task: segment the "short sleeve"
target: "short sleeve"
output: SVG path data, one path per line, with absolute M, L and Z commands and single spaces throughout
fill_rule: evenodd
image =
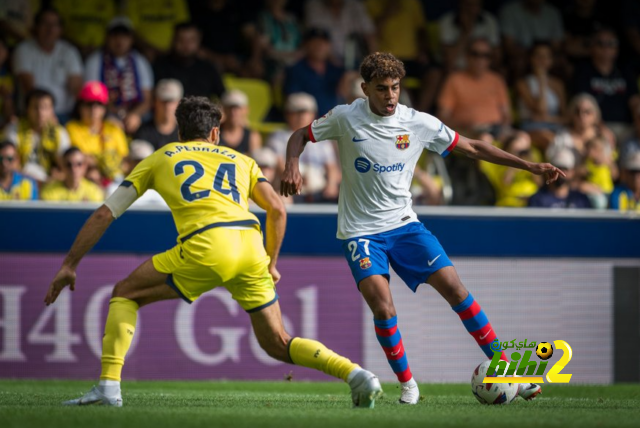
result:
M 148 61 L 143 56 L 136 52 L 135 57 L 138 73 L 139 71 L 140 87 L 144 90 L 152 90 L 154 85 L 154 81 L 153 72 L 151 67 Z
M 85 64 L 84 79 L 85 82 L 92 81 L 101 81 L 101 75 L 102 51 L 98 50 L 89 56 Z
M 33 73 L 33 66 L 34 62 L 29 57 L 29 45 L 30 41 L 27 40 L 18 45 L 14 53 L 14 60 L 13 65 L 16 75 L 20 73 Z
M 81 57 L 78 50 L 73 46 L 67 43 L 67 47 L 65 55 L 66 57 L 67 71 L 67 75 L 77 75 L 82 76 L 83 72 L 83 66 Z
M 125 179 L 121 185 L 126 187 L 133 186 L 136 190 L 139 197 L 143 195 L 148 189 L 153 188 L 153 171 L 158 152 L 157 152 L 141 161 Z
M 343 134 L 342 117 L 349 106 L 347 105 L 341 105 L 335 107 L 323 116 L 315 120 L 309 125 L 308 130 L 309 139 L 314 142 L 325 140 L 336 140 Z
M 249 197 L 253 196 L 253 191 L 256 184 L 260 182 L 269 182 L 264 176 L 261 170 L 257 164 L 253 159 L 250 159 L 250 188 Z
M 417 136 L 426 149 L 437 153 L 444 157 L 453 151 L 458 142 L 459 134 L 448 127 L 441 121 L 435 117 L 425 113 L 416 112 L 412 129 L 414 129 Z

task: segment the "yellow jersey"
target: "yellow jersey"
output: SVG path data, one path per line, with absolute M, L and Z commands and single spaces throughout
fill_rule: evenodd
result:
M 588 173 L 587 178 L 587 182 L 592 183 L 596 185 L 600 188 L 603 193 L 608 194 L 612 192 L 614 187 L 613 180 L 611 175 L 611 171 L 608 165 L 599 165 L 594 163 L 590 158 L 585 161 L 585 166 Z
M 128 144 L 124 132 L 115 124 L 109 121 L 104 121 L 103 126 L 99 134 L 92 133 L 89 127 L 77 120 L 72 120 L 67 123 L 66 127 L 71 141 L 71 145 L 79 148 L 85 155 L 95 157 L 99 168 L 104 175 L 109 179 L 113 179 L 121 174 L 121 162 L 128 155 L 129 151 Z
M 179 235 L 179 241 L 183 242 L 195 235 L 209 229 L 216 227 L 246 226 L 259 228 L 259 222 L 256 216 L 249 211 L 248 199 L 252 194 L 254 187 L 258 182 L 267 181 L 254 160 L 232 149 L 198 141 L 169 143 L 138 164 L 121 185 L 126 186 L 134 186 L 139 197 L 148 189 L 154 189 L 162 196 L 171 210 Z
M 161 1 L 153 0 L 137 0 L 126 2 L 125 13 L 131 20 L 137 35 L 141 36 L 145 41 L 160 50 L 169 50 L 172 42 L 174 26 L 180 23 L 186 22 L 190 20 L 190 15 L 188 5 L 186 0 L 165 0 Z
M 56 202 L 102 202 L 104 199 L 104 193 L 101 188 L 94 183 L 83 178 L 76 190 L 67 188 L 61 181 L 55 181 L 48 184 L 42 189 L 41 196 L 42 200 Z
M 38 200 L 38 188 L 36 182 L 32 179 L 14 171 L 12 181 L 8 188 L 4 188 L 0 185 L 0 201 L 13 200 Z

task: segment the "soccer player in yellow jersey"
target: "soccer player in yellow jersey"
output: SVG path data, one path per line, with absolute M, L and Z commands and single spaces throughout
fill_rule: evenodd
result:
M 81 230 L 50 287 L 45 299 L 47 305 L 52 304 L 67 284 L 73 290 L 75 286 L 76 268 L 83 257 L 102 236 L 112 221 L 120 216 L 145 190 L 153 188 L 164 198 L 172 212 L 179 236 L 175 247 L 146 261 L 126 278 L 115 285 L 109 307 L 103 340 L 102 369 L 99 385 L 78 399 L 67 401 L 66 405 L 101 404 L 121 407 L 120 379 L 125 356 L 135 333 L 138 307 L 163 300 L 181 298 L 191 303 L 203 293 L 219 286 L 225 287 L 251 318 L 253 328 L 261 346 L 272 358 L 319 370 L 350 383 L 354 406 L 371 408 L 382 391 L 377 377 L 316 341 L 297 337 L 292 338 L 284 329 L 274 283 L 281 279 L 276 264 L 286 225 L 286 212 L 280 199 L 253 160 L 231 149 L 218 147 L 221 110 L 204 97 L 188 97 L 181 101 L 176 112 L 180 142 L 168 144 L 137 165 L 123 183 L 87 221 Z M 248 197 L 266 211 L 266 252 L 258 220 L 248 209 Z

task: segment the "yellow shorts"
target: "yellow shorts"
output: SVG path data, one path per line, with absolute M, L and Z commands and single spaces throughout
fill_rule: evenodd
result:
M 171 287 L 188 303 L 195 301 L 201 294 L 221 286 L 226 288 L 245 311 L 254 312 L 264 308 L 276 302 L 278 298 L 273 280 L 268 270 L 270 259 L 263 246 L 262 235 L 258 229 L 241 230 L 220 227 L 207 230 L 190 238 L 185 242 L 163 253 L 155 255 L 152 260 L 155 269 L 159 272 L 168 274 L 167 284 Z

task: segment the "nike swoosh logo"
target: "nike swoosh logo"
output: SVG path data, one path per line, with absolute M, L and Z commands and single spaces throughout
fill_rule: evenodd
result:
M 391 356 L 397 356 L 399 354 L 400 350 L 398 350 L 398 351 L 394 353 L 395 352 L 391 352 Z
M 484 336 L 480 336 L 480 340 L 484 340 L 489 334 L 491 332 L 491 328 Z
M 433 263 L 435 263 L 435 261 L 442 255 L 440 254 L 433 259 L 434 260 L 428 261 L 428 265 L 429 267 L 432 266 Z
M 359 139 L 358 139 L 355 137 L 353 137 L 352 140 L 352 142 L 359 142 L 367 140 L 367 138 Z

